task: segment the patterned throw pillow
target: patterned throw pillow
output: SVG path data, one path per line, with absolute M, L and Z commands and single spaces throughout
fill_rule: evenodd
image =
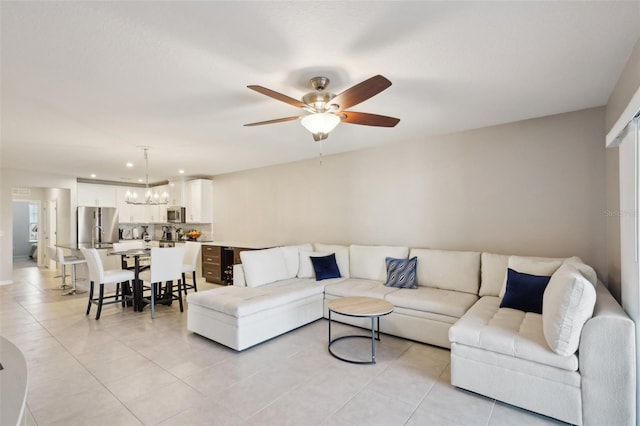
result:
M 417 287 L 417 257 L 413 257 L 410 259 L 399 259 L 387 257 L 385 260 L 387 272 L 387 281 L 384 285 L 391 287 L 399 288 L 416 289 Z

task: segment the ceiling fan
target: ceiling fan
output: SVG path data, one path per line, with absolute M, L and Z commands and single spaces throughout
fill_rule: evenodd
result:
M 314 91 L 308 93 L 303 96 L 301 101 L 264 87 L 256 85 L 249 85 L 248 88 L 275 99 L 304 110 L 310 114 L 300 115 L 246 124 L 244 126 L 253 126 L 277 123 L 301 119 L 301 124 L 312 133 L 315 141 L 326 139 L 328 135 L 340 122 L 363 125 L 385 127 L 393 127 L 401 120 L 392 117 L 374 114 L 349 111 L 345 110 L 374 96 L 389 87 L 392 83 L 382 75 L 376 75 L 336 95 L 325 90 L 329 83 L 329 79 L 325 77 L 313 77 L 310 81 Z

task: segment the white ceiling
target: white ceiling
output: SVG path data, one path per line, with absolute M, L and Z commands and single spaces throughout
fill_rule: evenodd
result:
M 1 1 L 1 167 L 52 172 L 87 178 L 94 172 L 98 179 L 130 181 L 144 175 L 142 145 L 150 146 L 150 181 L 176 178 L 179 167 L 189 175 L 212 175 L 319 156 L 320 147 L 297 121 L 249 128 L 242 124 L 299 114 L 299 109 L 247 89 L 248 84 L 261 85 L 298 99 L 309 90 L 308 79 L 319 74 L 331 78 L 329 89 L 336 93 L 379 73 L 393 82 L 393 86 L 350 110 L 394 116 L 402 120 L 394 129 L 340 124 L 322 145 L 323 155 L 412 140 L 440 134 L 605 105 L 636 41 L 640 36 L 640 2 L 339 2 L 229 2 L 185 1 L 37 2 Z M 134 161 L 135 169 L 126 169 L 125 162 Z

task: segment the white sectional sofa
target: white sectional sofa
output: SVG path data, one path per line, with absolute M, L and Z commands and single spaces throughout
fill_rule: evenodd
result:
M 234 266 L 234 285 L 188 295 L 188 329 L 236 350 L 242 350 L 328 315 L 326 301 L 347 296 L 366 296 L 384 299 L 394 304 L 394 311 L 380 322 L 381 332 L 451 349 L 451 379 L 453 385 L 574 424 L 596 425 L 613 424 L 635 424 L 635 326 L 596 277 L 594 270 L 577 259 L 543 259 L 475 252 L 380 246 L 304 244 L 241 253 L 242 265 Z M 552 276 L 544 292 L 542 313 L 524 312 L 499 305 L 512 295 L 512 283 L 507 284 L 507 268 L 527 274 Z M 417 257 L 417 289 L 387 287 L 386 258 L 406 259 Z M 340 277 L 316 281 L 310 258 L 334 253 Z M 350 317 L 338 317 L 340 321 L 367 328 L 371 323 Z

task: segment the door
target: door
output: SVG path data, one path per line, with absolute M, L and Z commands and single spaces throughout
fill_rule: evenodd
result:
M 44 236 L 44 243 L 45 247 L 55 246 L 57 243 L 57 200 L 50 200 L 48 204 L 47 226 L 46 228 L 47 230 Z M 47 255 L 47 265 L 49 269 L 55 269 L 57 266 L 56 262 L 51 259 L 50 260 Z M 46 250 L 42 250 L 46 254 Z

